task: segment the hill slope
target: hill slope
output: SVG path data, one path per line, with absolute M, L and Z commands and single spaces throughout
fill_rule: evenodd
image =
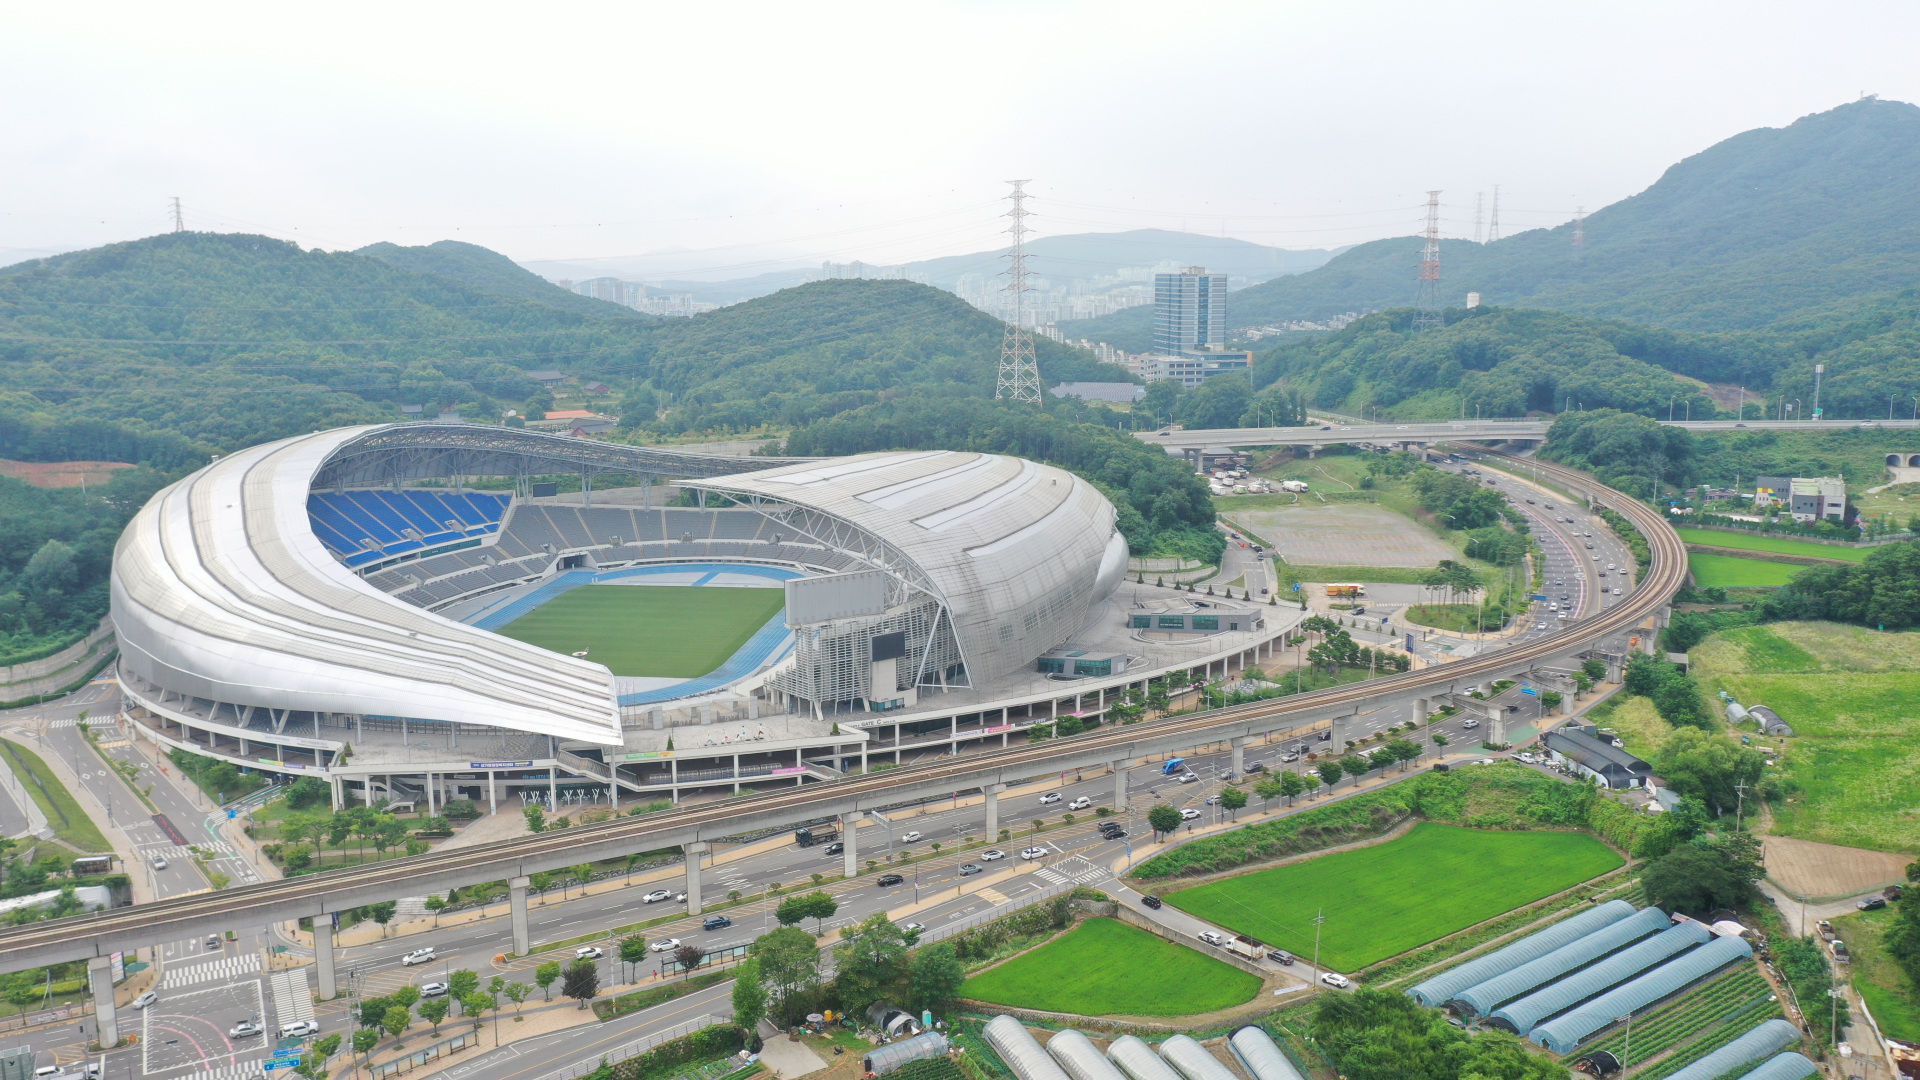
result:
M 178 233 L 20 264 L 0 271 L 0 426 L 31 435 L 1 440 L 35 457 L 149 460 L 169 469 L 209 448 L 224 450 L 323 426 L 398 419 L 401 404 L 459 408 L 474 420 L 495 419 L 540 391 L 526 370 L 554 367 L 628 388 L 649 382 L 673 398 L 663 415 L 641 419 L 657 431 L 726 430 L 790 418 L 815 419 L 920 386 L 950 395 L 991 396 L 1003 323 L 936 289 L 904 282 L 844 281 L 815 283 L 688 320 L 647 319 L 546 286 L 494 253 L 467 245 L 376 246 L 373 254 L 312 251 L 258 236 Z M 1126 379 L 1083 352 L 1042 340 L 1037 354 L 1046 379 Z M 554 304 L 555 295 L 589 305 L 577 311 Z
M 1526 232 L 1484 246 L 1457 239 L 1442 244 L 1443 291 L 1454 304 L 1476 290 L 1491 304 L 1540 307 L 1704 332 L 1749 329 L 1846 300 L 1907 287 L 1920 273 L 1920 186 L 1911 181 L 1920 168 L 1920 108 L 1904 103 L 1868 99 L 1802 118 L 1785 128 L 1744 131 L 1676 164 L 1647 190 L 1589 215 L 1582 249 L 1572 246 L 1573 225 Z M 1240 290 L 1230 300 L 1230 324 L 1238 327 L 1405 306 L 1414 299 L 1421 240 L 1404 236 L 1360 245 L 1315 270 Z M 1137 335 L 1135 312 L 1075 325 L 1075 333 L 1116 342 Z

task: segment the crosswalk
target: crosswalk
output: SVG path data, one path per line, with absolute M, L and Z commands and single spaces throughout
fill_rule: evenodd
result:
M 1072 884 L 1090 886 L 1105 880 L 1112 875 L 1109 870 L 1095 865 L 1083 857 L 1074 856 L 1037 872 L 1035 876 L 1056 885 Z
M 262 970 L 259 954 L 250 952 L 192 964 L 167 967 L 162 982 L 162 989 L 172 989 L 214 981 L 227 981 Z
M 211 852 L 214 859 L 232 857 L 237 853 L 229 842 L 209 837 L 196 845 L 181 845 L 166 843 L 160 843 L 140 845 L 138 849 L 142 855 L 150 858 L 156 854 L 172 859 L 188 859 L 196 853 L 192 849 L 196 847 L 202 852 Z
M 308 980 L 308 969 L 303 967 L 292 970 L 274 973 L 271 977 L 274 1013 L 279 1024 L 283 1025 L 298 1020 L 315 1020 L 311 990 Z
M 171 1078 L 171 1080 L 247 1080 L 260 1077 L 262 1070 L 262 1063 L 259 1059 L 250 1062 L 228 1065 Z

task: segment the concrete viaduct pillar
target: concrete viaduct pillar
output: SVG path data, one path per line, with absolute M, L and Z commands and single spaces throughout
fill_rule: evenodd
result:
M 88 959 L 89 982 L 94 1001 L 96 1022 L 96 1041 L 102 1049 L 114 1047 L 120 1042 L 112 977 L 111 957 L 97 956 Z
M 1429 699 L 1425 697 L 1414 699 L 1411 720 L 1416 726 L 1426 723 L 1429 712 Z
M 527 904 L 527 891 L 531 884 L 529 876 L 520 876 L 509 879 L 509 893 L 514 955 L 525 956 L 530 952 L 530 937 Z
M 843 874 L 849 880 L 857 876 L 858 866 L 858 856 L 856 846 L 857 822 L 857 811 L 850 808 L 842 814 Z
M 1128 784 L 1129 760 L 1119 760 L 1111 763 L 1115 786 L 1115 804 L 1114 808 L 1116 812 L 1124 812 L 1129 809 Z
M 692 915 L 700 914 L 702 910 L 701 883 L 701 862 L 711 846 L 705 842 L 691 842 L 684 847 L 686 883 L 685 888 L 687 899 L 687 914 Z
M 1232 771 L 1237 778 L 1245 774 L 1244 749 L 1249 740 L 1249 736 L 1233 736 L 1230 741 L 1232 751 Z
M 321 1000 L 330 1000 L 338 996 L 333 940 L 332 915 L 325 913 L 314 915 L 312 920 L 318 981 L 318 991 Z
M 990 845 L 997 841 L 999 826 L 998 798 L 1008 787 L 1004 784 L 992 784 L 982 787 L 985 810 L 985 840 Z

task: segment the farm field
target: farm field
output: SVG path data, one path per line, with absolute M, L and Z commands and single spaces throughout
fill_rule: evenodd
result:
M 1765 704 L 1780 714 L 1796 731 L 1775 761 L 1800 791 L 1774 805 L 1773 834 L 1880 851 L 1920 854 L 1920 811 L 1914 793 L 1920 789 L 1920 736 L 1914 729 L 1915 705 L 1920 693 L 1920 633 L 1889 634 L 1822 623 L 1785 623 L 1721 632 L 1701 643 L 1692 653 L 1692 669 L 1709 693 L 1725 689 L 1744 705 Z
M 1624 1027 L 1580 1049 L 1583 1054 L 1603 1050 L 1615 1054 L 1629 1070 L 1657 1058 L 1662 1058 L 1641 1075 L 1646 1080 L 1667 1075 L 1739 1037 L 1762 1021 L 1783 1015 L 1771 998 L 1772 990 L 1754 963 L 1748 962 L 1701 984 L 1648 1013 L 1635 1017 L 1629 1059 Z
M 1696 584 L 1701 587 L 1781 586 L 1787 584 L 1795 573 L 1805 568 L 1794 564 L 1769 562 L 1728 556 L 1697 553 L 1688 553 L 1688 563 Z
M 604 585 L 588 585 L 565 592 L 496 631 L 503 635 L 562 654 L 588 650 L 588 660 L 606 665 L 615 675 L 673 678 L 696 678 L 718 668 L 784 606 L 784 589 L 765 588 Z
M 1165 901 L 1185 911 L 1298 955 L 1312 957 L 1315 939 L 1314 916 L 1324 908 L 1327 916 L 1319 937 L 1323 965 L 1339 971 L 1352 971 L 1540 899 L 1623 865 L 1620 856 L 1586 833 L 1484 831 L 1424 822 L 1397 840 L 1168 893 Z
M 1209 956 L 1108 918 L 1094 918 L 1047 944 L 965 980 L 960 996 L 993 1004 L 1085 1015 L 1183 1016 L 1199 1014 L 1242 1004 L 1260 990 L 1260 978 Z
M 1676 531 L 1684 542 L 1712 546 L 1853 562 L 1863 561 L 1869 549 L 1860 549 L 1808 542 L 1787 537 L 1757 534 L 1747 534 L 1698 528 L 1678 527 Z

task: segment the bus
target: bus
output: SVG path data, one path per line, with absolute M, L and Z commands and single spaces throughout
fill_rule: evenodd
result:
M 1362 597 L 1366 596 L 1364 585 L 1359 583 L 1329 583 L 1325 586 L 1328 597 Z

